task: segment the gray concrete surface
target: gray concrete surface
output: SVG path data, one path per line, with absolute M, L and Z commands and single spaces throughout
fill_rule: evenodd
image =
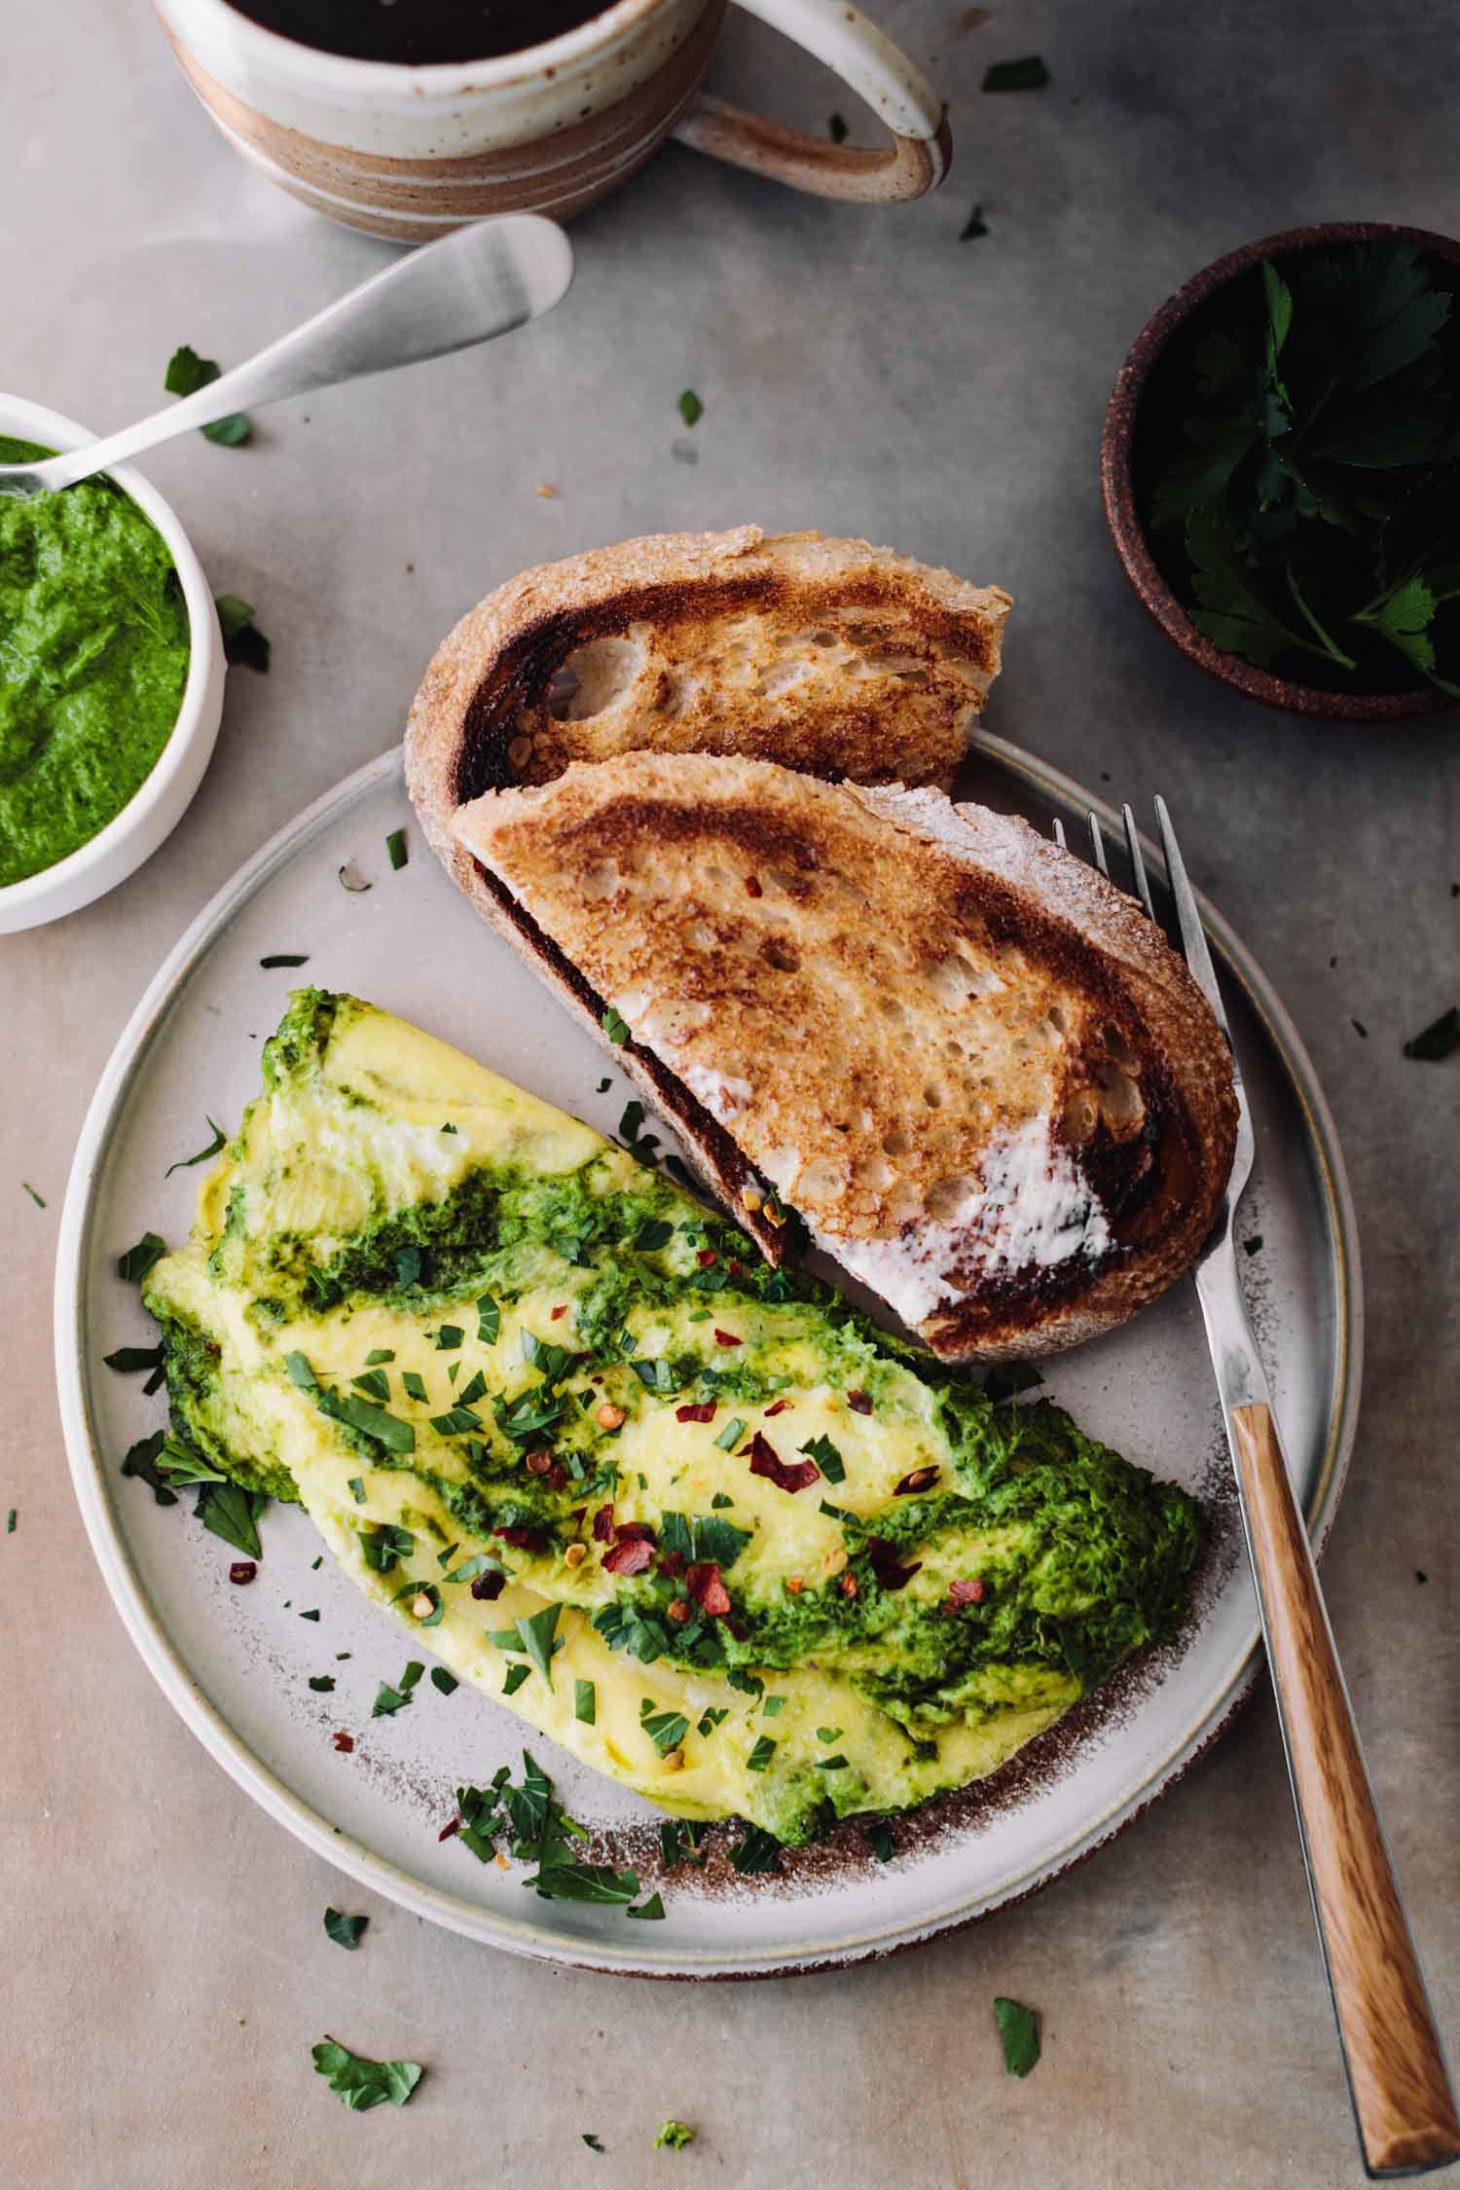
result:
M 1178 797 L 1198 871 L 1287 996 L 1334 1104 L 1359 1206 L 1371 1307 L 1364 1424 L 1326 1569 L 1332 1608 L 1444 2024 L 1460 2035 L 1455 1438 L 1457 1072 L 1405 1062 L 1399 1043 L 1457 997 L 1457 721 L 1368 733 L 1290 724 L 1205 683 L 1142 618 L 1105 542 L 1096 489 L 1097 430 L 1115 366 L 1146 313 L 1186 274 L 1232 243 L 1307 218 L 1390 216 L 1460 230 L 1454 15 L 1440 0 L 1073 4 L 1004 0 L 970 29 L 956 0 L 880 0 L 883 18 L 928 58 L 953 107 L 957 168 L 941 196 L 902 212 L 861 212 L 798 199 L 675 150 L 577 229 L 581 274 L 570 308 L 513 344 L 271 416 L 248 451 L 177 444 L 150 466 L 187 521 L 216 585 L 248 596 L 275 645 L 273 675 L 234 674 L 217 761 L 185 825 L 142 873 L 91 912 L 0 946 L 0 1206 L 6 1211 L 0 1504 L 20 1511 L 0 1550 L 0 1943 L 7 2098 L 0 2181 L 21 2190 L 474 2184 L 972 2190 L 1018 2181 L 1046 2190 L 1336 2190 L 1361 2181 L 1266 1699 L 1152 1816 L 1076 1875 L 980 1930 L 850 1975 L 692 1990 L 559 1974 L 499 1957 L 377 1906 L 366 1950 L 347 1960 L 319 1930 L 339 1881 L 250 1805 L 183 1730 L 127 1645 L 86 1548 L 64 1468 L 49 1365 L 52 1242 L 74 1136 L 98 1070 L 159 957 L 232 867 L 304 802 L 394 738 L 426 654 L 459 611 L 523 564 L 633 532 L 745 520 L 861 532 L 1012 588 L 1018 605 L 990 724 L 1093 783 Z M 150 408 L 175 343 L 231 360 L 379 263 L 379 248 L 313 221 L 240 166 L 192 103 L 141 0 L 0 1 L 1 383 L 106 428 Z M 408 2111 L 347 2116 L 311 2072 L 307 2047 L 326 2027 L 433 2071 Z M 852 103 L 743 21 L 728 36 L 719 83 L 816 120 Z M 1044 2011 L 1046 2058 L 1025 2084 L 1003 2076 L 989 2004 L 1003 1990 Z M 1045 94 L 980 98 L 985 62 L 1040 49 L 1055 72 Z M 651 2155 L 652 2130 L 670 2112 L 698 2125 L 692 2151 Z M 692 437 L 674 412 L 686 384 L 707 406 Z M 991 233 L 958 242 L 974 200 Z

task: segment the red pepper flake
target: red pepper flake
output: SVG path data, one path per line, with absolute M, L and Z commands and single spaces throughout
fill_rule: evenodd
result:
M 742 1346 L 744 1340 L 715 1326 L 714 1335 L 715 1342 L 723 1347 L 730 1348 Z
M 795 1595 L 802 1593 L 805 1586 L 804 1579 L 798 1575 L 786 1578 L 785 1587 L 788 1593 Z
M 550 1312 L 550 1320 L 559 1320 L 566 1312 L 566 1304 L 560 1304 L 553 1307 Z
M 875 1578 L 881 1588 L 889 1592 L 902 1589 L 920 1569 L 922 1562 L 914 1562 L 905 1566 L 901 1564 L 895 1546 L 881 1538 L 868 1537 L 866 1547 Z
M 757 876 L 751 875 L 746 877 L 745 886 L 748 895 L 755 899 L 760 899 L 764 895 L 762 885 Z
M 850 1573 L 843 1573 L 838 1581 L 841 1594 L 848 1599 L 854 1599 L 858 1593 L 858 1586 L 855 1576 Z
M 846 1395 L 848 1405 L 852 1411 L 864 1415 L 870 1415 L 873 1411 L 871 1399 L 863 1390 L 850 1390 Z
M 722 1618 L 731 1610 L 731 1598 L 722 1578 L 720 1566 L 715 1562 L 696 1562 L 689 1567 L 686 1576 L 686 1586 L 690 1595 L 703 1613 L 712 1618 Z
M 253 1583 L 257 1572 L 257 1562 L 246 1560 L 232 1563 L 229 1568 L 229 1581 L 235 1585 L 242 1586 Z
M 790 1410 L 792 1403 L 784 1399 L 780 1399 L 764 1410 L 764 1419 L 773 1418 L 786 1411 Z
M 550 1451 L 539 1450 L 526 1454 L 524 1461 L 524 1466 L 527 1473 L 535 1477 L 545 1477 L 553 1467 L 553 1457 Z
M 940 1472 L 939 1465 L 933 1464 L 920 1467 L 911 1471 L 894 1486 L 893 1496 L 917 1495 L 930 1488 L 937 1479 Z
M 731 1257 L 727 1264 L 728 1273 L 732 1278 L 739 1279 L 743 1274 L 743 1266 L 737 1258 Z
M 451 1818 L 438 1833 L 438 1842 L 443 1842 L 454 1836 L 460 1831 L 462 1821 L 459 1815 Z
M 981 1603 L 986 1593 L 986 1587 L 982 1578 L 955 1578 L 950 1582 L 947 1601 L 944 1609 L 951 1614 L 968 1605 Z
M 605 1503 L 594 1514 L 592 1525 L 592 1535 L 595 1541 L 606 1544 L 613 1543 L 615 1531 L 613 1503 Z
M 709 1423 L 713 1420 L 717 1411 L 717 1403 L 713 1402 L 683 1404 L 675 1409 L 677 1421 L 681 1423 L 695 1422 L 700 1423 Z
M 494 1569 L 487 1569 L 470 1583 L 470 1593 L 473 1599 L 482 1602 L 494 1601 L 502 1592 L 506 1585 L 507 1578 L 504 1572 Z
M 741 1449 L 750 1453 L 750 1473 L 771 1480 L 784 1490 L 794 1493 L 806 1489 L 820 1478 L 820 1470 L 810 1458 L 789 1464 L 782 1461 L 769 1442 L 758 1429 L 753 1435 L 749 1447 Z
M 545 1538 L 541 1531 L 529 1527 L 515 1526 L 496 1526 L 491 1533 L 514 1547 L 537 1551 L 545 1548 Z
M 337 1731 L 332 1737 L 333 1748 L 343 1754 L 353 1753 L 355 1746 L 354 1738 L 346 1732 Z
M 665 1616 L 672 1624 L 681 1625 L 686 1623 L 690 1615 L 690 1608 L 688 1600 L 684 1598 L 675 1598 L 665 1607 Z
M 654 1552 L 653 1543 L 640 1539 L 619 1540 L 603 1554 L 602 1563 L 604 1570 L 620 1575 L 629 1576 L 646 1571 L 653 1562 Z
M 702 1268 L 708 1268 L 714 1266 L 718 1259 L 716 1251 L 712 1248 L 706 1247 L 698 1251 L 696 1259 L 698 1266 Z

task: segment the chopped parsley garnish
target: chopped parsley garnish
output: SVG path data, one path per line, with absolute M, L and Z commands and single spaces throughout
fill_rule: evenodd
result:
M 555 1632 L 562 1607 L 553 1602 L 536 1613 L 517 1621 L 516 1629 L 526 1653 L 551 1690 L 553 1684 L 550 1658 L 563 1646 L 561 1639 L 555 1640 Z
M 354 1387 L 362 1391 L 368 1396 L 382 1402 L 388 1401 L 391 1395 L 388 1377 L 383 1370 L 377 1368 L 358 1375 L 351 1380 Z
M 158 1431 L 133 1444 L 126 1453 L 121 1463 L 122 1476 L 139 1478 L 149 1484 L 159 1505 L 168 1506 L 178 1502 L 176 1494 L 155 1465 L 167 1444 L 166 1432 Z
M 814 1460 L 829 1483 L 839 1484 L 845 1480 L 845 1465 L 840 1451 L 831 1439 L 823 1435 L 813 1438 L 799 1448 L 802 1453 Z
M 132 1374 L 160 1370 L 163 1362 L 163 1349 L 160 1345 L 150 1348 L 131 1346 L 123 1347 L 103 1357 L 104 1365 L 121 1374 Z
M 649 1218 L 644 1221 L 633 1242 L 634 1248 L 641 1252 L 655 1252 L 667 1245 L 673 1238 L 674 1226 L 665 1220 Z
M 445 1667 L 438 1665 L 432 1667 L 429 1675 L 432 1685 L 444 1696 L 450 1696 L 460 1685 L 458 1678 Z
M 371 1718 L 393 1715 L 411 1702 L 411 1692 L 409 1688 L 393 1686 L 388 1683 L 380 1682 L 371 1712 Z
M 772 1717 L 780 1715 L 785 1706 L 786 1698 L 784 1694 L 776 1694 L 766 1697 L 763 1708 L 763 1715 Z
M 411 1554 L 415 1540 L 413 1531 L 397 1524 L 379 1523 L 360 1530 L 359 1537 L 361 1552 L 367 1567 L 381 1574 L 392 1572 L 398 1560 Z
M 975 204 L 971 210 L 959 234 L 959 241 L 976 239 L 987 235 L 990 231 L 984 218 L 982 204 Z
M 18 1510 L 12 1507 L 7 1510 L 6 1519 L 6 1534 L 12 1534 L 16 1532 L 18 1517 Z
M 682 420 L 686 427 L 693 428 L 704 414 L 704 406 L 694 389 L 686 389 L 680 395 L 677 406 Z
M 627 1022 L 617 1010 L 610 1006 L 605 1010 L 601 1022 L 602 1029 L 610 1042 L 616 1046 L 621 1046 L 627 1043 L 630 1037 L 630 1030 Z
M 1415 1036 L 1403 1043 L 1403 1055 L 1415 1061 L 1443 1061 L 1460 1049 L 1460 1008 L 1452 1006 Z
M 483 1295 L 476 1303 L 478 1315 L 478 1342 L 489 1345 L 496 1343 L 500 1332 L 501 1312 L 498 1303 L 489 1295 Z
M 366 1493 L 363 1478 L 357 1476 L 350 1479 L 348 1486 L 354 1501 L 358 1504 L 364 1504 L 366 1497 Z
M 1021 2078 L 1027 2075 L 1040 2058 L 1040 2042 L 1037 2018 L 1034 2011 L 1007 1997 L 997 1995 L 993 2004 L 1007 2072 Z
M 367 1915 L 347 1915 L 330 1905 L 325 1912 L 323 1922 L 326 1934 L 336 1944 L 350 1951 L 357 1949 L 361 1938 L 370 1921 Z
M 829 1745 L 841 1737 L 842 1729 L 837 1727 L 823 1727 L 816 1728 L 816 1739 L 824 1745 Z
M 506 1669 L 502 1687 L 502 1695 L 509 1697 L 519 1689 L 531 1675 L 531 1668 L 524 1664 L 513 1664 Z
M 201 1485 L 195 1514 L 207 1529 L 252 1559 L 262 1558 L 262 1550 L 256 1521 L 270 1501 L 264 1493 L 249 1491 L 232 1482 L 210 1481 Z
M 374 1348 L 366 1356 L 366 1367 L 395 1362 L 396 1357 L 395 1350 L 391 1348 Z
M 220 1152 L 226 1144 L 226 1136 L 221 1128 L 209 1117 L 204 1117 L 212 1135 L 208 1144 L 192 1155 L 184 1159 L 179 1159 L 167 1167 L 164 1177 L 170 1176 L 177 1168 L 190 1168 L 209 1160 Z
M 167 1251 L 165 1243 L 159 1235 L 149 1231 L 119 1256 L 117 1263 L 118 1275 L 125 1281 L 139 1284 Z
M 580 2133 L 582 2143 L 596 2153 L 603 2154 L 606 2149 L 597 2136 L 592 2133 Z
M 311 2050 L 316 2071 L 329 2079 L 329 2087 L 351 2111 L 367 2111 L 385 2102 L 400 2107 L 407 2103 L 419 2084 L 424 2071 L 418 2063 L 396 2060 L 381 2062 L 356 2054 L 328 2036 Z
M 221 368 L 216 360 L 203 357 L 186 343 L 175 350 L 167 365 L 164 380 L 165 391 L 181 398 L 189 397 L 215 382 L 220 376 Z M 234 447 L 246 444 L 251 438 L 251 422 L 245 413 L 231 413 L 200 428 L 204 437 L 221 446 Z
M 577 1722 L 591 1726 L 596 1723 L 596 1684 L 591 1680 L 579 1678 L 575 1682 L 574 1716 Z
M 701 1737 L 707 1737 L 729 1716 L 727 1707 L 706 1707 L 697 1724 L 697 1731 Z
M 765 1694 L 765 1683 L 759 1676 L 748 1673 L 739 1668 L 732 1668 L 726 1672 L 727 1684 L 733 1689 L 756 1699 Z
M 781 1845 L 772 1834 L 757 1826 L 748 1825 L 743 1835 L 730 1850 L 730 1860 L 734 1869 L 741 1875 L 750 1875 L 779 1872 L 781 1868 Z
M 402 1385 L 406 1396 L 418 1402 L 427 1402 L 427 1389 L 423 1379 L 417 1371 L 405 1370 L 402 1374 Z
M 321 1389 L 317 1401 L 321 1412 L 353 1429 L 359 1434 L 397 1454 L 414 1452 L 415 1447 L 415 1431 L 412 1425 L 371 1400 L 349 1394 Z
M 653 1663 L 669 1649 L 668 1631 L 657 1618 L 642 1612 L 630 1602 L 616 1601 L 601 1608 L 591 1616 L 591 1625 L 611 1649 L 624 1651 L 639 1662 Z
M 445 1412 L 431 1417 L 431 1427 L 441 1436 L 455 1436 L 479 1429 L 482 1425 L 480 1416 L 468 1405 L 460 1404 Z
M 297 953 L 277 953 L 262 957 L 259 962 L 261 969 L 268 970 L 299 967 L 309 962 L 309 954 Z
M 300 1611 L 299 1617 L 304 1620 L 317 1623 L 322 1616 L 318 1608 Z
M 308 1684 L 311 1691 L 322 1694 L 326 1694 L 334 1692 L 336 1685 L 335 1677 L 327 1675 L 309 1677 Z
M 758 1773 L 764 1773 L 768 1768 L 778 1745 L 770 1736 L 762 1735 L 756 1741 L 746 1759 L 747 1770 Z
M 586 1839 L 585 1829 L 565 1813 L 555 1799 L 552 1784 L 528 1752 L 523 1751 L 523 1784 L 513 1786 L 508 1766 L 501 1767 L 487 1788 L 457 1788 L 460 1841 L 483 1863 L 494 1857 L 498 1838 L 506 1836 L 511 1857 L 537 1864 L 536 1873 L 525 1882 L 543 1897 L 626 1907 L 635 1901 L 640 1890 L 637 1873 L 578 1861 L 571 1851 L 571 1842 Z M 636 1913 L 646 1916 L 658 1915 L 650 1899 Z
M 398 828 L 387 834 L 386 846 L 392 870 L 399 871 L 407 865 L 409 856 L 406 832 L 404 828 Z
M 982 1389 L 991 1400 L 1004 1401 L 1023 1391 L 1041 1386 L 1045 1382 L 1042 1373 L 1030 1363 L 1016 1360 L 997 1364 L 988 1372 Z
M 1260 1251 L 1264 1243 L 1262 1235 L 1258 1234 L 1242 1240 L 1243 1251 L 1250 1256 L 1254 1255 Z
M 235 594 L 225 593 L 215 597 L 215 608 L 218 615 L 226 661 L 232 666 L 246 666 L 261 674 L 268 673 L 271 655 L 271 643 L 257 626 L 253 607 Z M 265 959 L 260 962 L 266 967 L 272 962 Z M 303 959 L 280 961 L 304 963 Z
M 1033 55 L 992 64 L 986 68 L 981 87 L 982 91 L 995 93 L 1034 90 L 1046 87 L 1051 81 L 1051 73 L 1041 56 Z
M 661 1551 L 680 1554 L 687 1563 L 713 1562 L 726 1571 L 733 1566 L 751 1537 L 751 1533 L 713 1516 L 688 1516 L 672 1511 L 663 1511 L 660 1522 Z
M 27 1181 L 21 1181 L 23 1190 L 38 1208 L 45 1209 L 48 1205 L 45 1198 Z
M 488 1387 L 484 1374 L 478 1369 L 458 1395 L 458 1405 L 468 1408 L 476 1404 L 486 1395 Z
M 648 1735 L 660 1757 L 666 1757 L 681 1747 L 688 1731 L 688 1719 L 684 1714 L 668 1711 L 655 1711 L 650 1700 L 646 1699 L 641 1707 L 640 1720 L 642 1730 Z
M 653 2149 L 682 2149 L 694 2141 L 695 2132 L 685 2124 L 670 2118 L 662 2123 L 653 2140 Z
M 891 1828 L 885 1821 L 875 1821 L 867 1827 L 866 1839 L 873 1854 L 879 1862 L 886 1863 L 893 1860 L 896 1850 L 895 1839 Z
M 816 1760 L 817 1768 L 828 1772 L 848 1769 L 848 1760 L 845 1755 L 839 1753 L 826 1758 Z
M 714 1441 L 717 1448 L 727 1451 L 732 1451 L 746 1430 L 746 1422 L 738 1417 L 732 1417 Z
M 449 1324 L 442 1324 L 435 1333 L 435 1348 L 440 1351 L 453 1351 L 460 1348 L 465 1334 L 460 1326 Z
M 420 1627 L 429 1629 L 440 1625 L 444 1617 L 445 1605 L 439 1587 L 433 1582 L 411 1582 L 395 1593 L 392 1601 L 396 1603 L 405 1602 L 412 1616 Z M 418 1600 L 427 1602 L 428 1610 L 423 1614 L 418 1609 Z

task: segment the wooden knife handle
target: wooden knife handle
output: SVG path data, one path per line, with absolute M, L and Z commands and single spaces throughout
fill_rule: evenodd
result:
M 1460 2157 L 1460 2119 L 1364 1764 L 1302 1520 L 1292 1493 L 1271 1411 L 1261 1403 L 1233 1408 L 1234 1447 L 1264 1611 L 1268 1650 L 1306 1848 L 1311 1881 L 1366 2165 L 1374 2175 L 1430 2169 Z

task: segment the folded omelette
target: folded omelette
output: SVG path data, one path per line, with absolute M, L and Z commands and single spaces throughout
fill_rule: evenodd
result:
M 882 1332 L 816 1280 L 771 1270 L 737 1227 L 670 1182 L 646 1151 L 622 1148 L 417 1029 L 355 998 L 302 990 L 263 1053 L 263 1088 L 202 1188 L 190 1243 L 151 1269 L 143 1297 L 162 1330 L 174 1445 L 245 1487 L 301 1503 L 348 1576 L 444 1664 L 612 1779 L 690 1819 L 740 1816 L 793 1843 L 840 1815 L 898 1810 L 993 1771 L 1134 1650 L 1180 1623 L 1200 1535 L 1195 1501 L 1086 1437 L 1055 1405 L 998 1403 L 921 1351 Z

